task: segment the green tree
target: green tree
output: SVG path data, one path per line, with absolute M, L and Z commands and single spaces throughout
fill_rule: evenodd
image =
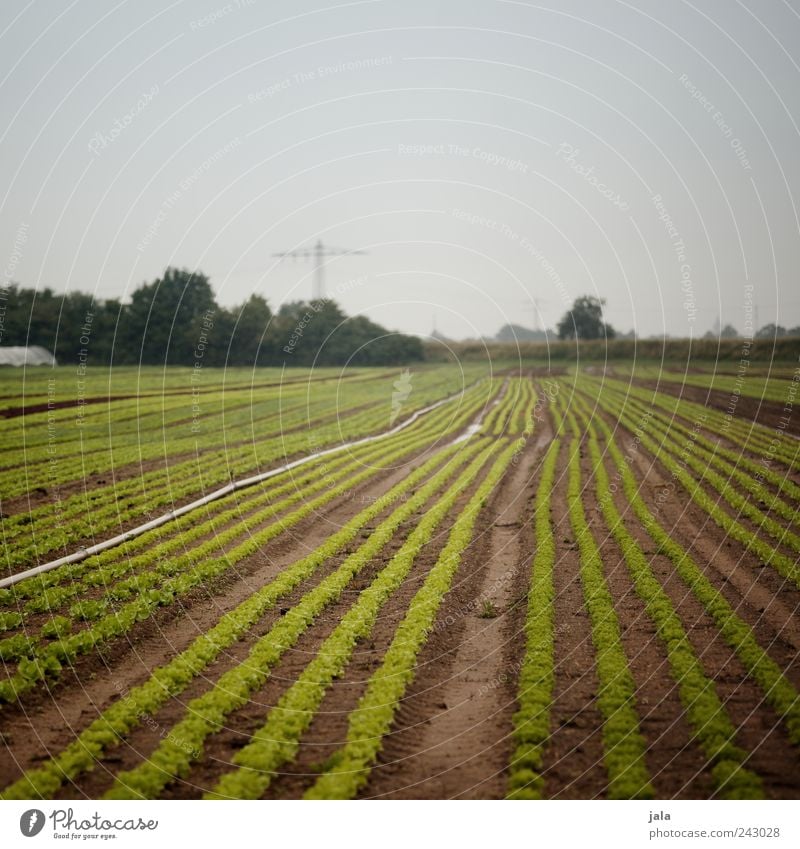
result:
M 253 295 L 239 307 L 223 308 L 217 306 L 208 278 L 200 273 L 168 267 L 163 277 L 134 291 L 129 305 L 113 300 L 102 302 L 80 291 L 57 296 L 50 288 L 39 291 L 10 284 L 4 304 L 2 345 L 39 345 L 54 353 L 61 364 L 167 364 L 192 365 L 199 360 L 206 366 L 320 365 L 342 365 L 350 361 L 362 365 L 388 365 L 403 364 L 425 358 L 421 341 L 416 337 L 390 332 L 363 316 L 348 317 L 335 302 L 327 300 L 283 304 L 275 316 L 263 296 Z
M 8 289 L 8 295 L 4 320 L 4 333 L 2 342 L 3 346 L 16 346 L 39 345 L 54 353 L 60 318 L 60 297 L 56 296 L 50 288 L 40 290 L 23 288 L 12 284 Z
M 89 363 L 94 365 L 110 363 L 115 358 L 114 351 L 119 345 L 117 334 L 119 330 L 124 308 L 121 302 L 115 298 L 104 301 L 95 301 L 95 314 L 89 358 Z M 133 362 L 132 357 L 127 360 L 121 359 L 119 361 Z
M 755 335 L 756 338 L 761 338 L 766 339 L 783 337 L 787 335 L 787 331 L 785 327 L 774 323 L 770 323 L 765 325 L 758 330 Z
M 268 303 L 262 296 L 253 294 L 242 306 L 229 311 L 223 311 L 228 315 L 220 315 L 220 338 L 225 340 L 225 356 L 226 361 L 248 366 L 265 365 L 274 361 L 274 345 L 270 331 L 273 315 Z
M 57 332 L 54 342 L 54 352 L 58 362 L 64 364 L 77 362 L 80 352 L 86 351 L 88 356 L 91 351 L 92 343 L 96 337 L 94 332 L 96 328 L 94 323 L 97 310 L 92 296 L 81 292 L 72 292 L 64 295 L 60 302 Z
M 274 336 L 279 359 L 291 365 L 341 365 L 347 363 L 362 365 L 394 365 L 424 359 L 422 342 L 416 337 L 391 332 L 363 316 L 348 317 L 335 302 L 327 300 L 309 302 L 294 302 L 281 305 L 274 323 Z
M 571 309 L 562 317 L 557 326 L 558 339 L 584 339 L 613 338 L 615 334 L 614 329 L 603 321 L 603 308 L 606 300 L 591 296 L 581 296 L 575 300 Z
M 203 274 L 183 269 L 168 268 L 163 277 L 150 284 L 145 284 L 133 293 L 130 305 L 124 309 L 120 341 L 123 357 L 133 356 L 134 361 L 144 364 L 192 364 L 196 359 L 195 353 L 202 336 L 210 337 L 202 344 L 218 344 L 219 340 L 214 338 L 213 330 L 209 331 L 204 326 L 204 316 L 216 314 L 216 304 L 208 278 Z

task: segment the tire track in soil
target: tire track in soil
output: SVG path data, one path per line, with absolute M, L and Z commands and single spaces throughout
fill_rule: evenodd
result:
M 371 674 L 378 668 L 395 634 L 398 624 L 405 615 L 411 600 L 436 560 L 456 519 L 485 474 L 485 469 L 459 498 L 438 531 L 417 558 L 410 573 L 399 590 L 387 601 L 372 631 L 368 648 L 356 651 L 342 676 L 327 690 L 317 714 L 302 739 L 298 755 L 271 784 L 267 793 L 268 797 L 299 797 L 318 775 L 321 763 L 339 748 L 346 739 L 349 714 L 355 708 Z
M 214 582 L 211 588 L 199 587 L 168 608 L 158 608 L 150 618 L 135 625 L 131 631 L 98 654 L 84 656 L 51 687 L 38 688 L 26 696 L 23 702 L 3 707 L 3 730 L 7 756 L 0 765 L 0 786 L 5 786 L 18 778 L 21 772 L 62 749 L 124 692 L 146 681 L 154 668 L 163 664 L 212 627 L 226 613 L 274 578 L 289 565 L 319 547 L 337 529 L 354 516 L 353 501 L 360 500 L 362 504 L 377 497 L 405 478 L 410 471 L 425 460 L 418 456 L 406 467 L 383 473 L 334 501 L 324 511 L 306 519 L 269 543 L 267 547 L 241 561 Z
M 437 622 L 416 678 L 380 759 L 362 796 L 373 798 L 503 798 L 506 788 L 506 772 L 512 749 L 512 715 L 515 710 L 516 681 L 524 647 L 524 617 L 533 548 L 531 517 L 536 474 L 552 434 L 549 429 L 544 433 L 537 432 L 499 486 L 479 522 L 478 534 L 437 616 Z M 484 601 L 490 602 L 498 613 L 495 618 L 481 616 Z

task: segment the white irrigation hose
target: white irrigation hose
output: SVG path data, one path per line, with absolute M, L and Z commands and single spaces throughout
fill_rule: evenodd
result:
M 480 430 L 482 426 L 488 410 L 483 410 L 475 422 L 469 425 L 466 430 L 452 441 L 451 445 L 455 445 L 468 440 Z M 491 405 L 489 409 L 496 407 L 501 401 L 507 389 L 508 383 L 507 379 L 498 395 L 498 396 Z
M 423 415 L 463 395 L 458 393 L 419 410 L 402 423 L 389 430 L 314 453 L 263 473 L 231 483 L 197 500 L 162 515 L 146 523 L 88 548 L 81 549 L 71 554 L 0 580 L 0 588 L 8 587 L 20 581 L 68 564 L 76 563 L 114 547 L 174 520 L 196 509 L 221 498 L 235 491 L 249 487 L 314 460 L 340 451 L 382 439 L 393 435 L 408 427 Z

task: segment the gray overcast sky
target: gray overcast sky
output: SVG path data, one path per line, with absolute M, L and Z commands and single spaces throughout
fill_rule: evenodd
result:
M 505 321 L 552 326 L 575 296 L 593 292 L 608 299 L 607 320 L 642 334 L 702 335 L 718 317 L 743 329 L 749 297 L 758 307 L 758 323 L 800 324 L 798 181 L 800 166 L 800 3 L 771 0 L 685 2 L 574 0 L 547 5 L 491 0 L 370 0 L 338 4 L 307 0 L 175 2 L 7 2 L 0 9 L 0 204 L 5 274 L 29 286 L 84 290 L 118 298 L 175 264 L 208 273 L 221 303 L 238 303 L 257 291 L 273 304 L 311 296 L 310 264 L 275 261 L 271 254 L 317 241 L 369 252 L 330 261 L 326 288 L 350 313 L 363 312 L 392 328 L 424 335 L 433 326 L 455 338 L 494 333 Z

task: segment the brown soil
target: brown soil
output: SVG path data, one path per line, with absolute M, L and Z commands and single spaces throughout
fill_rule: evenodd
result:
M 106 487 L 105 492 L 100 491 L 105 503 L 115 498 L 115 486 L 153 471 L 172 471 L 185 462 L 202 457 L 196 452 L 174 452 L 167 458 L 162 456 L 120 465 L 101 471 L 92 470 L 80 478 L 48 487 L 37 487 L 25 494 L 3 500 L 3 514 L 7 517 L 22 513 L 29 513 L 39 507 L 65 500 L 71 496 Z M 236 441 L 228 441 L 209 450 L 228 450 L 253 443 L 250 438 Z M 344 417 L 342 413 L 335 412 L 315 419 L 322 425 Z M 281 428 L 281 435 L 289 435 L 308 428 L 307 424 L 301 423 L 293 427 Z M 126 524 L 117 526 L 106 536 L 112 536 L 140 523 L 137 519 Z M 173 507 L 179 507 L 203 494 L 196 492 L 174 502 Z M 369 405 L 364 404 L 347 410 L 347 417 L 363 412 Z M 296 455 L 288 455 L 275 462 L 280 465 L 296 459 Z M 93 454 L 87 454 L 87 465 L 90 469 L 94 464 L 91 460 Z M 209 489 L 216 489 L 225 484 L 220 482 Z M 170 424 L 170 428 L 181 425 L 179 421 Z M 83 544 L 76 544 L 73 549 L 78 550 Z M 43 460 L 38 464 L 43 466 L 49 461 Z M 277 417 L 272 415 L 265 418 L 270 419 Z M 267 466 L 259 471 L 267 471 Z M 108 484 L 110 478 L 114 483 Z
M 83 398 L 79 403 L 76 399 L 61 401 L 53 401 L 17 407 L 9 407 L 0 409 L 0 418 L 11 418 L 73 407 L 118 401 L 139 397 L 147 397 L 143 395 L 110 395 L 106 396 Z
M 545 793 L 550 798 L 596 798 L 604 795 L 607 787 L 607 778 L 603 762 L 603 748 L 601 736 L 602 719 L 596 704 L 598 684 L 595 668 L 595 650 L 592 643 L 590 622 L 584 602 L 578 547 L 568 517 L 567 490 L 567 447 L 565 439 L 557 464 L 556 480 L 552 495 L 551 511 L 556 545 L 556 558 L 554 570 L 555 674 L 554 694 L 550 714 L 551 737 L 544 754 Z
M 686 548 L 717 590 L 721 592 L 736 612 L 755 630 L 764 646 L 770 647 L 776 639 L 795 656 L 800 649 L 800 589 L 736 540 L 731 537 L 704 511 L 699 507 L 681 487 L 671 492 L 667 486 L 670 479 L 669 472 L 649 458 L 637 457 L 634 464 L 641 473 L 644 480 L 642 493 L 651 510 L 670 534 Z M 797 558 L 790 548 L 758 528 L 754 522 L 734 509 L 714 490 L 709 487 L 708 492 L 716 500 L 718 508 L 747 530 L 790 558 Z M 783 666 L 792 666 L 790 658 Z
M 217 385 L 212 387 L 187 390 L 166 390 L 158 392 L 146 392 L 130 395 L 111 395 L 83 398 L 80 402 L 76 399 L 54 402 L 46 402 L 24 406 L 0 408 L 0 418 L 11 418 L 59 409 L 79 406 L 140 398 L 180 396 L 195 394 L 212 394 L 221 391 L 221 386 Z M 226 391 L 234 391 L 238 389 L 249 389 L 255 391 L 261 389 L 285 386 L 297 384 L 329 381 L 333 378 L 308 376 L 302 379 L 255 383 L 225 383 Z M 375 375 L 363 376 L 359 379 L 368 382 L 396 375 L 394 371 L 388 371 Z M 1 396 L 7 398 L 16 396 Z
M 368 642 L 358 646 L 344 674 L 329 688 L 314 722 L 303 736 L 299 755 L 293 762 L 281 768 L 281 773 L 267 791 L 269 797 L 300 796 L 320 764 L 341 745 L 346 734 L 347 719 L 363 690 L 369 677 L 379 664 L 410 601 L 434 563 L 449 530 L 469 496 L 466 492 L 461 496 L 424 551 L 416 560 L 408 577 L 383 607 Z M 281 663 L 264 687 L 254 695 L 250 705 L 230 717 L 225 729 L 209 740 L 209 757 L 193 771 L 188 780 L 197 788 L 213 787 L 224 772 L 230 769 L 230 753 L 248 742 L 249 736 L 264 723 L 268 711 L 299 676 L 361 592 L 365 590 L 398 549 L 423 514 L 420 510 L 415 520 L 406 523 L 377 561 L 372 563 L 359 575 L 340 601 L 309 629 L 293 650 L 285 655 Z
M 707 765 L 700 749 L 693 741 L 693 734 L 686 720 L 677 684 L 671 673 L 665 647 L 636 590 L 622 553 L 608 530 L 595 498 L 595 486 L 587 449 L 582 457 L 583 500 L 588 522 L 602 555 L 608 589 L 612 596 L 621 631 L 622 642 L 636 686 L 636 705 L 640 720 L 640 730 L 646 741 L 646 762 L 657 798 L 708 798 L 713 789 L 707 773 Z M 653 558 L 653 543 L 642 533 L 637 539 L 644 551 Z
M 650 565 L 677 611 L 707 675 L 715 681 L 718 693 L 738 731 L 737 742 L 751 754 L 747 765 L 764 778 L 770 796 L 777 798 L 794 798 L 800 795 L 800 781 L 791 767 L 792 749 L 785 727 L 767 704 L 763 693 L 741 665 L 732 648 L 726 643 L 717 626 L 677 573 L 671 560 L 655 552 L 655 544 L 632 514 L 622 494 L 616 493 L 617 507 L 626 519 L 626 527 L 649 557 Z M 759 581 L 768 571 L 747 566 L 755 560 L 694 505 L 686 506 L 686 499 L 676 497 L 659 503 L 658 519 L 674 539 L 684 545 L 708 578 L 723 594 L 736 612 L 753 630 L 759 642 L 797 687 L 800 682 L 796 664 L 798 628 L 797 611 L 800 594 L 780 579 L 780 588 L 775 586 L 774 574 L 769 576 L 772 587 L 767 589 Z M 686 782 L 674 795 L 695 798 L 709 798 L 708 765 L 694 753 L 695 767 L 693 772 L 682 754 L 680 772 L 665 775 Z M 653 496 L 665 482 L 667 473 L 650 459 L 638 455 L 633 465 L 643 482 L 640 491 L 652 512 L 657 513 Z M 656 750 L 661 757 L 670 744 L 660 740 Z M 648 644 L 641 640 L 634 641 L 645 651 Z M 611 477 L 614 471 L 609 461 L 607 465 Z M 658 793 L 660 797 L 672 797 L 671 793 Z M 627 626 L 631 620 L 627 615 L 623 620 Z
M 398 548 L 416 522 L 411 520 L 403 524 L 388 546 L 356 576 L 341 598 L 322 613 L 295 645 L 286 652 L 261 689 L 253 693 L 247 707 L 230 714 L 222 730 L 209 738 L 204 749 L 204 756 L 184 779 L 170 786 L 165 793 L 166 797 L 199 797 L 205 789 L 211 788 L 230 766 L 231 754 L 243 746 L 263 722 L 268 711 L 303 670 L 361 591 L 365 589 Z M 281 614 L 274 611 L 264 617 L 252 634 L 213 664 L 200 680 L 196 680 L 177 698 L 171 700 L 156 714 L 152 728 L 141 727 L 127 740 L 125 750 L 116 752 L 109 763 L 108 774 L 135 766 L 159 743 L 159 729 L 168 728 L 185 716 L 185 703 L 209 689 L 209 681 L 216 680 L 226 669 L 243 660 L 255 640 L 268 631 Z M 447 521 L 416 562 L 412 573 L 382 612 L 377 632 L 383 631 L 384 650 L 390 642 L 398 621 L 427 571 L 432 566 L 447 529 L 468 497 L 462 495 Z M 350 550 L 357 548 L 357 541 L 315 576 L 314 580 L 306 582 L 282 602 L 282 609 L 290 610 L 319 580 L 338 566 Z M 332 689 L 341 698 L 359 691 L 365 678 L 360 673 L 354 683 L 345 677 L 337 681 Z M 330 735 L 333 725 L 325 720 L 334 713 L 344 720 L 354 705 L 349 703 L 343 711 L 332 710 L 327 700 L 321 711 L 326 734 Z M 374 633 L 370 650 L 355 652 L 362 668 L 365 654 L 377 665 L 382 654 L 373 647 L 382 639 L 380 633 Z M 322 743 L 309 743 L 304 740 L 304 753 L 315 755 L 321 750 Z M 296 761 L 288 770 L 302 775 L 303 767 Z M 388 508 L 370 524 L 377 525 L 393 508 Z M 286 788 L 272 787 L 269 795 L 287 793 Z M 110 779 L 102 775 L 96 778 L 105 786 Z M 351 664 L 346 676 L 353 674 Z
M 536 545 L 531 520 L 539 466 L 553 429 L 543 421 L 480 515 L 474 540 L 437 615 L 436 621 L 362 797 L 367 798 L 499 798 L 504 796 L 510 757 L 518 671 L 524 655 L 524 621 L 531 560 Z M 6 753 L 0 764 L 0 788 L 73 740 L 100 712 L 214 624 L 218 618 L 323 541 L 369 501 L 408 474 L 404 469 L 383 473 L 292 528 L 217 581 L 135 627 L 126 639 L 116 641 L 99 657 L 86 657 L 49 692 L 42 689 L 0 713 Z M 556 539 L 555 594 L 555 686 L 550 718 L 552 734 L 545 751 L 545 793 L 550 798 L 604 798 L 608 792 L 601 717 L 597 704 L 596 654 L 580 576 L 579 552 L 567 517 L 567 437 L 557 464 L 551 514 Z M 712 798 L 715 792 L 708 759 L 696 742 L 667 659 L 665 646 L 636 591 L 619 547 L 610 536 L 596 500 L 587 451 L 582 459 L 584 509 L 599 548 L 634 683 L 641 730 L 647 745 L 646 763 L 658 798 Z M 670 474 L 642 448 L 631 457 L 643 498 L 673 538 L 690 551 L 701 570 L 753 632 L 761 646 L 796 687 L 800 687 L 800 592 L 727 535 L 679 489 L 663 501 L 661 495 Z M 669 559 L 659 553 L 618 490 L 614 501 L 681 619 L 690 642 L 737 729 L 737 740 L 771 798 L 800 798 L 795 749 L 784 726 Z M 381 614 L 369 639 L 358 646 L 342 677 L 330 687 L 294 758 L 275 778 L 266 795 L 273 798 L 300 798 L 345 738 L 349 716 L 381 660 L 410 601 L 434 562 L 452 523 L 469 494 L 465 492 Z M 212 787 L 281 696 L 298 677 L 345 612 L 402 543 L 417 519 L 410 519 L 376 560 L 366 565 L 347 590 L 284 655 L 262 688 L 211 737 L 187 777 L 168 786 L 166 798 L 195 797 Z M 186 704 L 247 655 L 254 642 L 359 545 L 357 539 L 262 617 L 246 637 L 229 648 L 182 692 L 99 761 L 95 769 L 61 791 L 62 798 L 98 797 L 109 788 L 114 775 L 141 762 L 155 749 L 163 732 L 185 716 Z M 615 437 L 624 454 L 632 437 L 607 415 L 603 418 L 618 429 Z M 606 467 L 612 480 L 616 469 L 607 457 Z M 748 409 L 742 397 L 736 415 Z
M 511 753 L 511 716 L 515 708 L 515 691 L 524 612 L 532 551 L 532 534 L 528 521 L 530 500 L 545 443 L 531 440 L 481 520 L 475 539 L 439 612 L 433 634 L 420 659 L 418 673 L 402 705 L 398 719 L 363 795 L 373 798 L 502 798 L 505 792 L 506 771 Z
M 727 413 L 732 402 L 732 397 L 736 401 L 733 414 L 734 418 L 747 423 L 754 422 L 765 427 L 774 428 L 780 424 L 787 434 L 800 438 L 800 415 L 790 415 L 787 423 L 783 404 L 771 400 L 754 398 L 746 395 L 734 396 L 729 392 L 714 390 L 671 382 L 667 380 L 656 381 L 633 380 L 634 384 L 653 390 L 657 388 L 660 392 L 669 394 Z
M 700 568 L 736 611 L 756 632 L 764 646 L 772 648 L 776 639 L 783 644 L 784 649 L 796 654 L 800 649 L 800 622 L 796 614 L 800 609 L 800 591 L 726 533 L 710 516 L 698 507 L 680 487 L 672 493 L 666 488 L 671 474 L 653 457 L 640 451 L 630 455 L 634 469 L 641 481 L 640 493 L 651 511 L 674 539 L 687 548 Z M 632 435 L 617 423 L 616 441 L 623 446 L 632 444 Z M 784 655 L 782 667 L 792 666 L 790 657 Z M 747 526 L 749 521 L 741 515 L 736 520 Z M 720 499 L 720 508 L 727 509 L 727 504 Z M 624 512 L 626 506 L 620 503 L 620 509 Z
M 369 502 L 403 479 L 409 473 L 406 468 L 387 473 L 381 473 L 344 497 L 328 505 L 318 514 L 307 518 L 272 541 L 265 549 L 237 564 L 212 585 L 194 591 L 169 608 L 157 609 L 153 615 L 104 649 L 102 656 L 82 656 L 51 690 L 37 690 L 25 695 L 22 704 L 3 707 L 3 733 L 13 761 L 0 764 L 0 786 L 15 779 L 21 766 L 33 763 L 73 741 L 76 729 L 82 729 L 122 693 L 145 681 L 153 670 L 187 647 L 193 640 L 213 626 L 224 613 L 234 608 L 261 586 L 273 579 L 287 566 L 311 552 Z

